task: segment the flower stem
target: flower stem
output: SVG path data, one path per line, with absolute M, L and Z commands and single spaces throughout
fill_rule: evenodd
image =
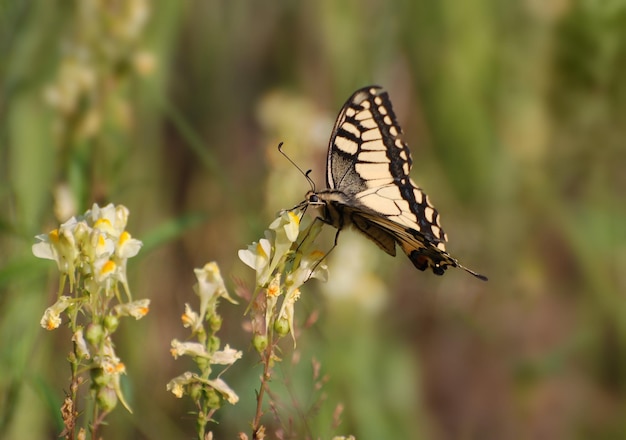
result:
M 261 427 L 260 421 L 263 414 L 262 405 L 265 392 L 271 378 L 271 374 L 270 365 L 276 343 L 274 340 L 267 346 L 262 359 L 264 366 L 263 374 L 261 378 L 261 385 L 257 397 L 257 403 L 256 412 L 252 427 L 253 435 L 253 440 L 260 438 L 258 435 Z

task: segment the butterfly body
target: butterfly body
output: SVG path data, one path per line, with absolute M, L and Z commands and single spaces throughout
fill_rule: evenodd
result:
M 330 139 L 327 161 L 327 190 L 308 192 L 302 205 L 320 206 L 323 221 L 337 228 L 339 232 L 350 224 L 374 242 L 389 255 L 396 256 L 396 243 L 400 246 L 417 268 L 423 271 L 429 268 L 437 275 L 442 275 L 448 267 L 460 267 L 480 279 L 487 278 L 462 266 L 446 252 L 445 245 L 447 237 L 439 222 L 439 214 L 429 201 L 428 196 L 409 178 L 412 162 L 410 150 L 401 138 L 402 130 L 398 124 L 387 94 L 380 87 L 371 86 L 356 91 L 344 105 L 338 116 Z

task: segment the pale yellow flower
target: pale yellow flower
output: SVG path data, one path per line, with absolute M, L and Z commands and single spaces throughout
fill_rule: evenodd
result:
M 238 256 L 243 263 L 255 270 L 256 276 L 256 282 L 257 286 L 265 286 L 269 280 L 271 274 L 269 264 L 272 250 L 272 246 L 267 238 L 263 238 L 257 242 L 253 242 L 247 249 L 238 251 Z
M 181 318 L 184 328 L 191 328 L 193 333 L 197 332 L 202 326 L 202 320 L 197 312 L 193 311 L 187 302 L 185 305 L 185 311 Z
M 194 382 L 194 374 L 188 371 L 184 373 L 169 381 L 166 387 L 167 390 L 172 392 L 177 398 L 181 398 L 184 394 L 186 386 Z
M 65 310 L 70 306 L 72 301 L 70 297 L 66 296 L 61 296 L 54 304 L 46 309 L 42 318 L 40 321 L 40 325 L 44 328 L 48 330 L 52 330 L 58 328 L 62 321 L 60 315 Z
M 174 338 L 171 343 L 171 349 L 170 351 L 173 357 L 176 359 L 181 356 L 186 355 L 193 357 L 199 357 L 203 358 L 210 359 L 210 355 L 203 344 L 196 342 L 181 342 Z
M 214 262 L 210 262 L 200 269 L 193 269 L 198 281 L 194 288 L 194 290 L 200 299 L 200 318 L 204 319 L 209 309 L 214 310 L 218 299 L 223 298 L 234 304 L 238 304 L 228 293 L 221 275 L 218 265 Z
M 79 358 L 90 359 L 91 356 L 85 339 L 83 333 L 83 328 L 79 327 L 73 335 L 72 340 L 76 345 L 76 351 Z
M 294 309 L 295 303 L 300 297 L 300 292 L 299 287 L 290 291 L 286 294 L 284 299 L 277 319 L 284 319 L 288 322 L 289 328 L 293 341 L 295 349 L 296 344 L 296 340 L 294 328 Z
M 242 352 L 237 350 L 233 349 L 227 344 L 223 350 L 217 351 L 213 353 L 210 357 L 210 363 L 218 365 L 229 365 L 233 364 L 237 360 L 242 358 Z
M 127 303 L 123 303 L 116 305 L 113 309 L 115 313 L 119 316 L 132 316 L 137 320 L 141 318 L 146 315 L 149 311 L 150 299 L 142 299 Z
M 265 290 L 266 298 L 265 325 L 266 331 L 269 327 L 271 322 L 274 317 L 274 314 L 279 297 L 282 293 L 281 284 L 280 282 L 281 278 L 281 274 L 277 273 L 272 280 L 269 285 Z
M 128 232 L 124 231 L 120 234 L 115 252 L 117 257 L 124 260 L 133 257 L 137 255 L 139 251 L 142 246 L 142 241 L 132 238 Z
M 238 402 L 239 398 L 237 394 L 229 387 L 225 381 L 219 378 L 212 380 L 207 380 L 206 383 L 208 384 L 221 394 L 229 403 L 234 405 Z

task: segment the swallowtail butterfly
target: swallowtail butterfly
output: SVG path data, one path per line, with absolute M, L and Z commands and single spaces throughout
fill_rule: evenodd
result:
M 305 208 L 310 205 L 321 207 L 323 221 L 337 228 L 336 245 L 339 232 L 345 227 L 351 225 L 377 244 L 383 251 L 392 256 L 396 256 L 396 243 L 400 246 L 417 269 L 424 271 L 429 267 L 436 275 L 442 275 L 448 267 L 459 267 L 478 278 L 487 281 L 486 277 L 463 266 L 445 250 L 447 236 L 440 225 L 438 212 L 431 204 L 428 197 L 410 178 L 412 160 L 408 145 L 401 139 L 402 131 L 398 124 L 387 93 L 378 86 L 369 86 L 356 91 L 345 103 L 338 116 L 330 139 L 327 160 L 327 189 L 320 191 L 309 191 L 300 207 Z

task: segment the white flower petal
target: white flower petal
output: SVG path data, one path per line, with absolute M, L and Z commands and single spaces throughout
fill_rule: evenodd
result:
M 226 382 L 219 378 L 213 380 L 208 380 L 207 383 L 226 398 L 229 403 L 234 404 L 238 402 L 239 398 L 237 394 L 226 384 Z
M 210 360 L 211 364 L 225 365 L 229 365 L 233 364 L 237 360 L 242 358 L 242 352 L 231 348 L 229 345 L 226 345 L 223 350 L 214 352 L 211 356 Z

